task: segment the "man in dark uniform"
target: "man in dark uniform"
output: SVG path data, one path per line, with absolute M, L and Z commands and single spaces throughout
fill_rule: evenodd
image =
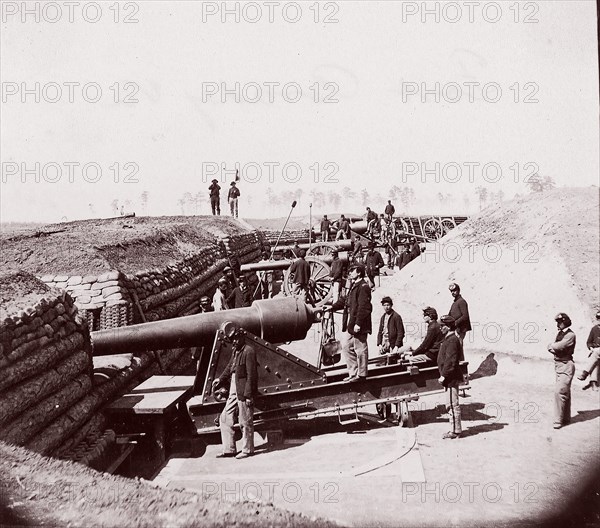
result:
M 414 237 L 412 238 L 411 239 L 411 244 L 410 251 L 411 261 L 414 260 L 421 255 L 421 249 L 420 245 Z
M 246 342 L 244 330 L 237 329 L 230 339 L 233 343 L 233 354 L 229 363 L 221 375 L 212 382 L 213 392 L 223 387 L 229 387 L 229 393 L 224 409 L 221 414 L 219 420 L 223 450 L 216 458 L 235 457 L 240 460 L 254 455 L 254 426 L 253 422 L 254 402 L 255 398 L 258 393 L 258 376 L 256 352 L 250 344 Z M 236 412 L 239 418 L 239 423 L 242 430 L 242 450 L 236 457 L 236 446 L 234 436 L 234 427 Z
M 227 282 L 227 288 L 225 294 L 228 298 L 229 297 L 237 285 L 237 280 L 235 274 L 230 266 L 226 266 L 223 270 L 223 278 L 225 278 Z
M 220 215 L 220 191 L 221 187 L 218 184 L 218 179 L 213 179 L 209 187 L 210 195 L 210 202 L 213 215 Z
M 454 439 L 459 438 L 462 432 L 461 423 L 461 412 L 459 402 L 458 388 L 463 376 L 460 371 L 459 362 L 464 360 L 462 345 L 455 332 L 456 326 L 455 319 L 448 315 L 441 318 L 441 331 L 445 338 L 441 343 L 437 361 L 440 374 L 439 382 L 444 386 L 447 399 L 446 406 L 448 411 L 451 430 L 442 436 L 445 439 Z
M 333 290 L 333 296 L 332 300 L 334 304 L 338 299 L 342 290 L 344 280 L 345 270 L 345 263 L 339 258 L 339 254 L 338 250 L 334 250 L 332 253 L 333 260 L 331 264 L 330 277 L 332 282 Z
M 396 257 L 396 262 L 400 270 L 404 268 L 405 266 L 411 262 L 410 249 L 408 245 L 404 246 L 403 247 L 402 251 L 399 252 L 397 258 Z
M 289 274 L 292 279 L 292 293 L 295 295 L 304 295 L 308 302 L 310 302 L 309 282 L 311 270 L 310 269 L 310 265 L 305 259 L 306 251 L 300 248 L 298 257 L 291 265 L 289 269 Z
M 321 239 L 324 243 L 329 241 L 329 231 L 331 226 L 331 222 L 332 221 L 328 220 L 327 215 L 324 215 L 320 225 Z
M 393 308 L 393 302 L 390 296 L 382 297 L 381 303 L 384 309 L 384 313 L 381 318 L 377 338 L 377 344 L 381 355 L 398 352 L 402 346 L 405 333 L 403 322 L 401 317 Z
M 342 214 L 338 222 L 338 228 L 336 236 L 336 240 L 345 239 L 350 239 L 350 225 L 344 214 Z
M 342 352 L 348 368 L 348 376 L 342 381 L 351 382 L 366 379 L 368 370 L 368 350 L 367 337 L 372 331 L 371 315 L 372 311 L 370 286 L 364 281 L 365 272 L 364 265 L 355 265 L 350 268 L 349 276 L 352 283 L 348 295 L 345 299 L 341 298 L 331 306 L 333 310 L 343 307 L 342 324 L 342 332 L 346 332 L 342 346 Z
M 570 389 L 575 370 L 573 359 L 573 355 L 576 343 L 576 337 L 574 333 L 570 328 L 572 323 L 568 315 L 564 313 L 559 313 L 554 317 L 559 331 L 554 342 L 548 345 L 547 350 L 554 355 L 556 380 L 555 387 L 555 401 L 554 428 L 559 429 L 563 426 L 569 424 L 571 419 L 571 396 Z
M 352 255 L 354 260 L 358 263 L 363 263 L 363 250 L 364 248 L 361 240 L 358 236 L 355 238 L 354 245 L 354 249 Z
M 239 281 L 239 285 L 234 289 L 227 299 L 227 305 L 232 308 L 238 308 L 247 307 L 251 306 L 252 302 L 252 293 L 244 277 L 240 277 Z
M 211 312 L 215 311 L 215 308 L 213 307 L 211 299 L 207 296 L 202 296 L 200 300 L 200 307 L 201 313 L 204 313 Z
M 449 311 L 449 315 L 454 318 L 456 325 L 456 331 L 462 346 L 463 344 L 466 333 L 471 330 L 470 318 L 467 303 L 460 293 L 460 286 L 455 283 L 450 283 L 449 289 L 454 300 Z
M 375 289 L 375 285 L 374 278 L 379 276 L 379 270 L 384 266 L 384 262 L 380 252 L 375 250 L 375 246 L 372 242 L 369 245 L 369 250 L 365 258 L 365 264 L 366 272 L 371 289 Z
M 441 343 L 444 338 L 439 324 L 437 311 L 431 307 L 427 307 L 423 309 L 423 316 L 424 320 L 427 325 L 427 332 L 425 337 L 421 344 L 414 350 L 409 347 L 405 352 L 404 359 L 412 363 L 430 363 L 437 364 L 437 359 Z
M 391 200 L 388 200 L 388 204 L 385 207 L 384 212 L 386 216 L 386 218 L 390 220 L 391 221 L 393 216 L 395 213 L 395 208 L 393 204 L 392 205 Z

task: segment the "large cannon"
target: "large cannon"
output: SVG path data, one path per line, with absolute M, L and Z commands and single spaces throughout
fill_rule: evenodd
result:
M 230 321 L 269 342 L 279 343 L 304 339 L 311 326 L 318 318 L 317 311 L 297 298 L 291 297 L 278 299 L 254 301 L 251 307 L 192 315 L 184 317 L 91 332 L 93 354 L 97 356 L 176 348 L 211 346 L 222 323 L 226 321 Z
M 213 434 L 219 432 L 215 422 L 225 405 L 218 392 L 213 392 L 213 382 L 221 373 L 233 355 L 232 344 L 227 335 L 234 325 L 243 330 L 247 344 L 255 349 L 258 366 L 258 395 L 255 400 L 255 426 L 257 431 L 284 429 L 289 421 L 334 414 L 342 425 L 359 422 L 359 415 L 367 405 L 379 404 L 384 410 L 387 404 L 395 404 L 398 423 L 405 424 L 408 417 L 408 402 L 419 398 L 419 394 L 432 394 L 443 389 L 438 382 L 439 372 L 435 364 L 413 365 L 379 355 L 369 361 L 369 374 L 367 380 L 350 383 L 343 382 L 348 372 L 342 362 L 323 368 L 324 342 L 315 354 L 316 361 L 306 361 L 276 343 L 303 340 L 314 321 L 323 323 L 322 337 L 333 314 L 325 317 L 296 297 L 256 301 L 248 308 L 220 311 L 102 331 L 92 332 L 94 354 L 108 354 L 189 346 L 204 347 L 199 357 L 195 381 L 187 376 L 155 376 L 108 406 L 105 412 L 109 416 L 110 426 L 117 434 L 140 442 L 137 456 L 141 463 L 154 467 L 168 456 L 169 446 L 180 441 L 191 441 L 197 454 L 202 454 L 206 442 L 216 440 Z M 462 362 L 461 369 L 467 382 L 467 363 Z
M 333 292 L 333 286 L 330 275 L 330 266 L 333 261 L 333 256 L 330 254 L 317 256 L 307 256 L 305 259 L 309 264 L 311 270 L 309 285 L 311 295 L 316 306 L 321 306 L 331 299 Z M 284 276 L 282 286 L 284 293 L 289 296 L 292 295 L 292 278 L 289 269 L 294 260 L 290 259 L 285 259 L 281 260 L 267 260 L 254 263 L 245 264 L 241 266 L 241 272 L 275 271 L 276 270 L 284 271 Z M 339 255 L 340 260 L 346 264 L 349 260 L 349 254 L 343 250 Z

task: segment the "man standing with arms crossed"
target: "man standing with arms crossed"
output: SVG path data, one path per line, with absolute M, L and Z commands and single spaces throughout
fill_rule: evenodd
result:
M 571 418 L 571 385 L 575 370 L 573 359 L 573 355 L 576 343 L 576 337 L 574 333 L 570 328 L 572 323 L 568 315 L 561 312 L 554 317 L 559 331 L 554 342 L 548 345 L 547 350 L 554 355 L 556 380 L 555 385 L 555 406 L 554 429 L 559 429 L 565 425 L 569 425 Z

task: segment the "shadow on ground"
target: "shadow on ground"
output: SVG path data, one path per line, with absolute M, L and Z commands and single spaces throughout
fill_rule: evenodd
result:
M 490 353 L 482 362 L 476 370 L 476 371 L 469 375 L 469 379 L 472 380 L 490 376 L 493 376 L 497 374 L 498 363 L 495 359 L 495 353 Z

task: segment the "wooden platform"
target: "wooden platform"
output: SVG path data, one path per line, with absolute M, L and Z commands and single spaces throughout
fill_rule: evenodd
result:
M 133 414 L 165 414 L 167 410 L 190 398 L 195 376 L 171 376 L 157 375 L 150 378 L 131 391 L 106 407 L 105 411 L 110 414 L 116 413 Z
M 149 479 L 168 457 L 169 446 L 176 435 L 176 424 L 189 425 L 190 431 L 194 428 L 187 412 L 186 402 L 191 398 L 195 376 L 174 376 L 156 375 L 137 386 L 129 393 L 121 397 L 104 408 L 104 412 L 108 418 L 110 427 L 119 435 L 125 438 L 132 436 L 140 439 L 137 447 L 131 454 L 130 464 L 136 468 L 135 474 Z

